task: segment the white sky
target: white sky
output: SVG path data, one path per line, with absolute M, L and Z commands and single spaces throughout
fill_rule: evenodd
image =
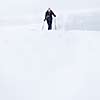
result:
M 5 14 L 5 15 L 8 14 L 16 14 L 29 13 L 38 12 L 42 10 L 47 9 L 49 7 L 53 8 L 54 9 L 60 10 L 64 9 L 69 10 L 85 9 L 89 9 L 93 8 L 92 9 L 96 8 L 100 8 L 100 0 L 4 0 L 0 1 L 0 15 Z

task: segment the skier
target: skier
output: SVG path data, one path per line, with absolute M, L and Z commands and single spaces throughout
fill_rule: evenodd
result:
M 49 8 L 48 9 L 45 14 L 45 17 L 44 22 L 46 19 L 48 26 L 48 30 L 52 30 L 52 14 L 55 18 L 56 16 L 53 11 Z

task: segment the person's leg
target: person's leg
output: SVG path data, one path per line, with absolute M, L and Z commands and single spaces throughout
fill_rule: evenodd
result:
M 52 30 L 52 20 L 50 23 L 50 30 Z
M 47 19 L 48 29 L 48 30 L 52 30 L 52 18 L 51 17 Z
M 48 30 L 52 30 L 52 20 L 48 22 Z
M 51 24 L 48 25 L 48 30 L 51 30 Z
M 50 24 L 48 19 L 47 21 L 48 27 L 48 31 L 50 28 Z

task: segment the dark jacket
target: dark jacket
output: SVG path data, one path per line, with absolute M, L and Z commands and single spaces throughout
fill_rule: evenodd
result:
M 47 11 L 46 11 L 45 15 L 45 19 L 43 20 L 52 20 L 52 14 L 55 18 L 56 16 L 52 10 L 49 11 L 51 12 Z

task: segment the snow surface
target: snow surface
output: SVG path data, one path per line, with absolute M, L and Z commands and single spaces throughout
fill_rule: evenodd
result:
M 100 100 L 100 9 L 97 8 L 100 7 L 100 0 L 86 0 L 82 1 L 76 0 L 77 1 L 70 0 L 71 1 L 64 0 L 57 2 L 59 0 L 50 0 L 52 1 L 43 0 L 42 2 L 39 0 L 23 0 L 18 0 L 12 1 L 14 0 L 5 0 L 0 3 L 0 61 L 0 100 Z M 44 14 L 47 7 L 52 5 L 53 9 L 57 16 L 57 18 L 53 20 L 53 31 L 47 31 L 47 25 L 45 21 L 44 25 L 44 29 L 41 30 L 43 24 Z M 54 20 L 56 20 L 57 30 L 54 30 Z M 73 5 L 72 2 L 73 1 Z
M 27 26 L 28 27 L 21 26 L 23 27 L 16 27 L 8 26 L 10 27 L 5 27 L 1 29 L 0 30 L 0 100 L 81 100 L 99 100 L 100 98 L 100 44 L 99 46 L 100 40 L 100 32 L 98 31 L 41 31 L 43 32 L 39 31 L 31 30 L 34 29 Z

